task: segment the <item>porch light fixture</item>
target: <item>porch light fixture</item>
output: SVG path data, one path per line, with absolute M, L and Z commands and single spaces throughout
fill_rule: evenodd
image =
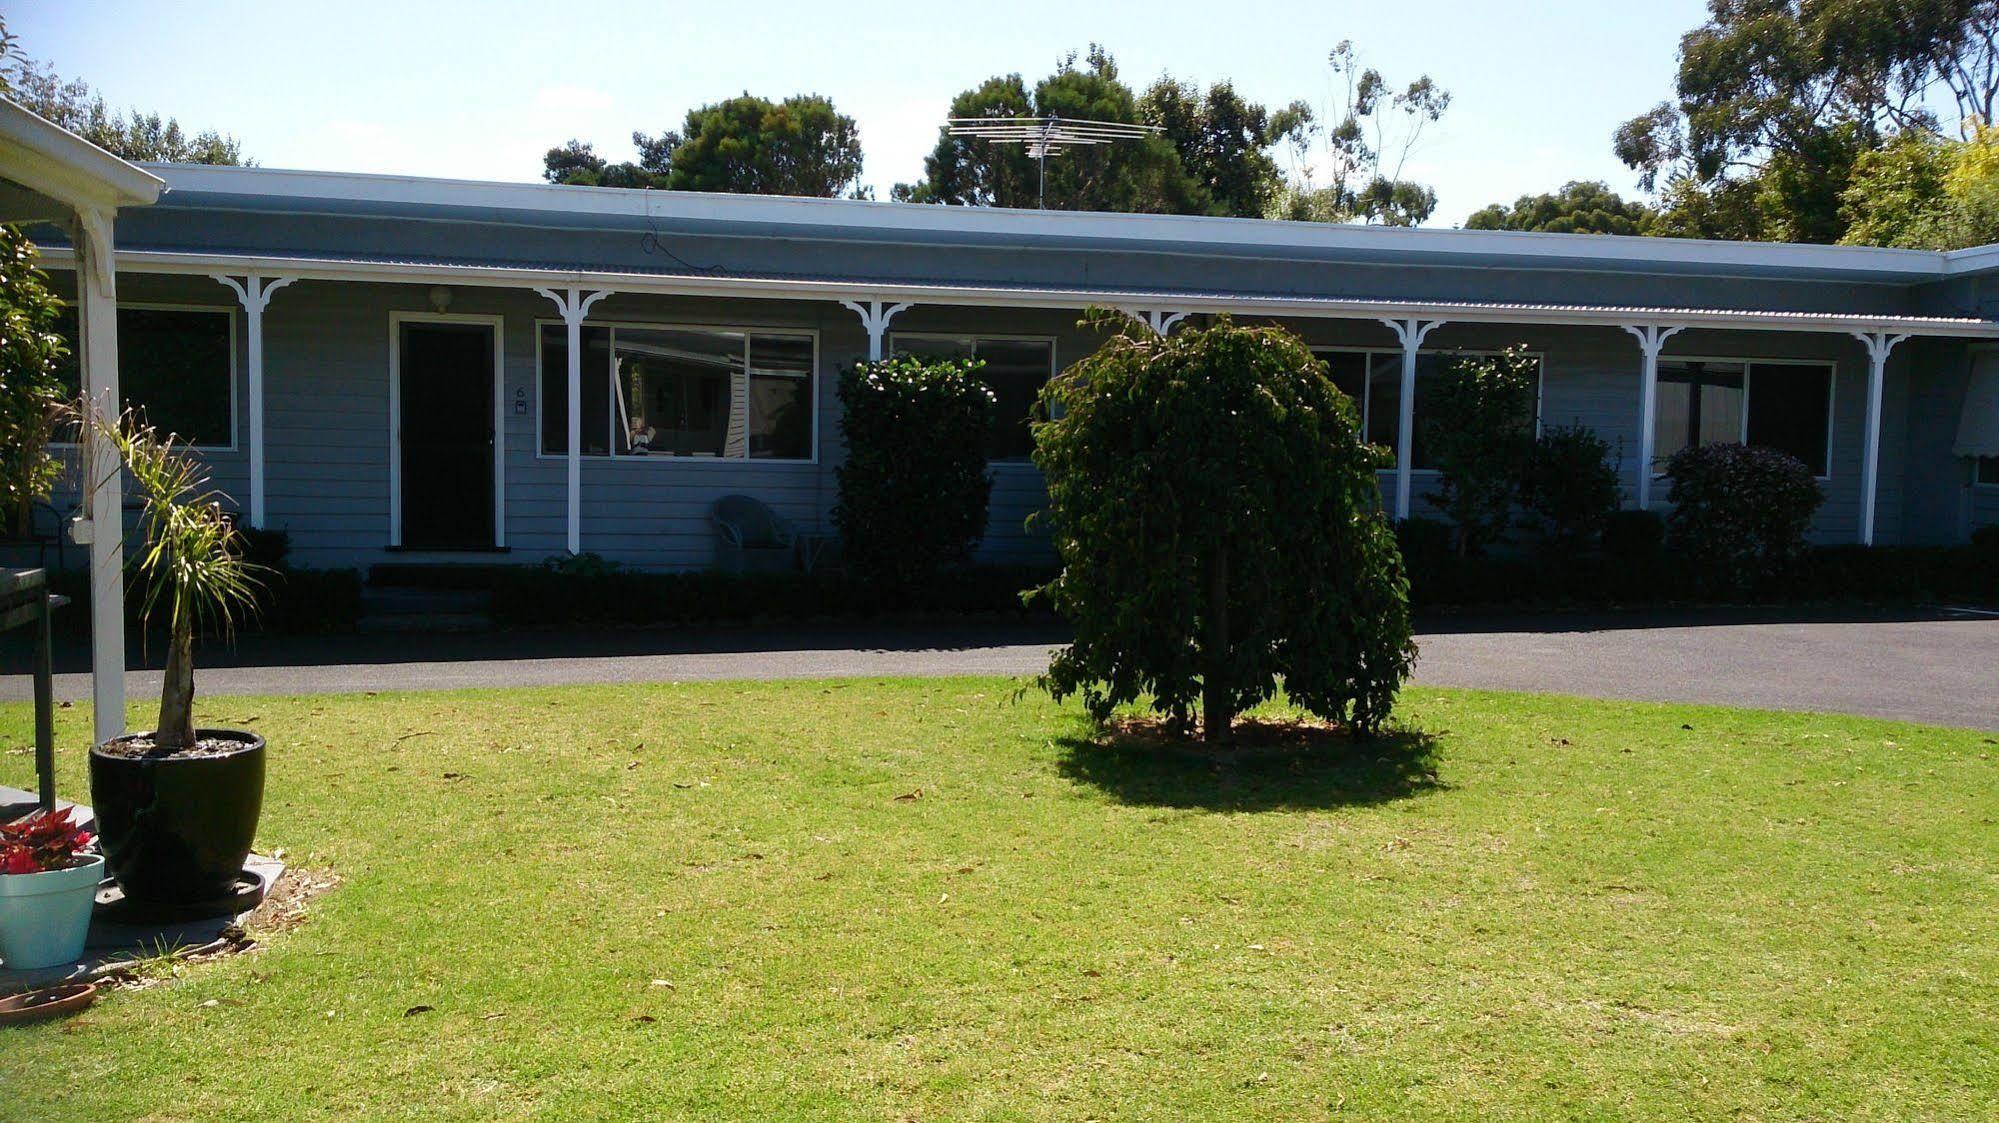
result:
M 448 286 L 432 286 L 428 292 L 428 299 L 433 311 L 441 315 L 447 312 L 453 302 L 453 292 Z
M 1039 171 L 1037 205 L 1045 209 L 1046 160 L 1051 155 L 1059 156 L 1071 147 L 1102 145 L 1145 138 L 1163 133 L 1164 127 L 1129 123 L 1044 117 L 1003 118 L 948 118 L 947 129 L 948 135 L 1024 146 L 1027 154 L 1037 160 Z

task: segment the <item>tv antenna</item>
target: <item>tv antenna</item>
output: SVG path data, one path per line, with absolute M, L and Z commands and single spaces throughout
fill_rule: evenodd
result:
M 1163 133 L 1164 127 L 1129 123 L 1047 117 L 1003 118 L 948 118 L 948 135 L 1023 145 L 1028 155 L 1037 159 L 1039 171 L 1037 205 L 1045 210 L 1046 168 L 1048 156 L 1061 154 L 1071 147 L 1094 146 L 1139 139 Z

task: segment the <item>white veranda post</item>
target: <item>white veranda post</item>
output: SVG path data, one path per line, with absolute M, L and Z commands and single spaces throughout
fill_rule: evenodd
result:
M 89 548 L 94 735 L 98 744 L 123 734 L 125 730 L 122 466 L 116 448 L 93 431 L 84 433 L 86 482 L 83 513 L 74 523 L 73 538 Z M 79 209 L 71 234 L 78 254 L 79 361 L 84 395 L 91 409 L 106 419 L 115 419 L 121 410 L 117 356 L 116 285 L 110 212 Z
M 600 300 L 612 294 L 607 289 L 586 294 L 574 286 L 563 290 L 537 287 L 535 291 L 552 301 L 565 322 L 567 343 L 567 368 L 566 543 L 568 552 L 573 555 L 581 553 L 580 517 L 582 376 L 581 329 L 591 307 Z
M 1640 510 L 1649 509 L 1655 444 L 1658 360 L 1665 342 L 1683 329 L 1678 327 L 1623 325 L 1624 329 L 1638 340 L 1643 356 L 1639 426 L 1639 467 L 1635 506 Z
M 252 527 L 265 527 L 266 496 L 263 319 L 263 314 L 274 291 L 296 281 L 295 277 L 265 278 L 256 273 L 249 273 L 240 282 L 232 276 L 217 274 L 212 278 L 234 291 L 245 312 L 249 427 L 249 463 L 250 481 L 249 522 Z
M 1882 399 L 1886 363 L 1895 346 L 1907 339 L 1907 335 L 1890 335 L 1885 332 L 1863 333 L 1854 331 L 1853 336 L 1866 346 L 1870 362 L 1866 401 L 1860 511 L 1859 542 L 1864 545 L 1873 545 L 1877 489 Z
M 877 300 L 865 302 L 842 300 L 840 304 L 858 315 L 868 336 L 869 346 L 868 360 L 872 362 L 881 360 L 884 356 L 884 340 L 889 325 L 895 316 L 911 307 L 912 303 L 904 302 L 885 306 L 884 302 Z
M 1418 355 L 1424 338 L 1444 321 L 1410 318 L 1402 320 L 1386 319 L 1381 321 L 1395 333 L 1402 347 L 1401 388 L 1398 404 L 1398 419 L 1395 516 L 1398 521 L 1408 519 L 1411 507 L 1414 404 Z

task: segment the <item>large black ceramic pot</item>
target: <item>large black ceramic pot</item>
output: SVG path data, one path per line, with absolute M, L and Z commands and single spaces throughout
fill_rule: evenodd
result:
M 227 897 L 233 891 L 251 847 L 260 813 L 265 773 L 265 739 L 252 733 L 228 730 L 197 729 L 197 741 L 225 743 L 216 749 L 166 756 L 121 754 L 119 745 L 150 738 L 148 734 L 129 735 L 93 749 L 90 759 L 91 792 L 101 848 L 109 871 L 129 901 L 162 905 L 192 905 Z

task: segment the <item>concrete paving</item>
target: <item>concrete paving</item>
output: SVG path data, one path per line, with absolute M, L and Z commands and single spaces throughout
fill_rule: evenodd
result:
M 1501 617 L 1439 616 L 1420 622 L 1418 683 L 1871 715 L 1971 728 L 1999 729 L 1999 613 L 1947 610 L 1898 612 L 1765 612 L 1752 610 Z M 234 650 L 203 653 L 198 687 L 207 695 L 314 693 L 609 683 L 911 675 L 1032 675 L 1065 636 L 1054 624 L 993 622 L 973 625 L 824 625 L 686 630 L 354 636 L 281 639 L 246 637 Z M 81 642 L 59 643 L 57 696 L 74 702 L 89 696 Z M 0 701 L 29 698 L 25 650 L 0 647 Z M 157 669 L 130 671 L 127 690 L 135 698 L 158 692 Z

